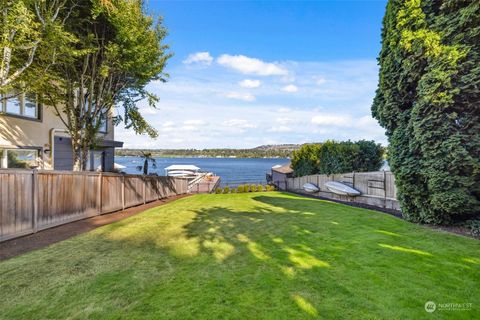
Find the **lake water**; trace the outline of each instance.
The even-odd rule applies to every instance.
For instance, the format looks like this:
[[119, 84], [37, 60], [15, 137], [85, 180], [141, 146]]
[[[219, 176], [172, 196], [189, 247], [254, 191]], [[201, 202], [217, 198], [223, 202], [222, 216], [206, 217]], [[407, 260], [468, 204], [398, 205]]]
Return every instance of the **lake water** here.
[[[289, 159], [275, 158], [253, 158], [255, 159], [247, 158], [156, 158], [157, 169], [153, 169], [149, 164], [149, 172], [155, 172], [159, 175], [165, 175], [164, 168], [174, 164], [190, 164], [201, 168], [201, 171], [212, 172], [216, 175], [221, 177], [221, 185], [238, 185], [236, 184], [249, 183], [262, 184], [266, 183], [265, 175], [271, 171], [271, 167], [278, 164], [282, 165], [288, 163]], [[136, 167], [143, 164], [142, 158], [136, 157], [124, 157], [116, 156], [115, 162], [127, 167], [124, 172], [134, 174], [140, 174]]]

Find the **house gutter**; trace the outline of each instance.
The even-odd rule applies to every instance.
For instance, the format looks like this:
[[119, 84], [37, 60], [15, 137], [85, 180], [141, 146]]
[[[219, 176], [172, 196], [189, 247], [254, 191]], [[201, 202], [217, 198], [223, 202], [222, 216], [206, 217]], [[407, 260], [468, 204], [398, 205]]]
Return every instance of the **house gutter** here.
[[68, 131], [65, 129], [52, 128], [51, 130], [50, 128], [50, 158], [51, 156], [50, 162], [52, 170], [54, 170], [54, 138], [56, 133], [67, 133], [68, 135]]

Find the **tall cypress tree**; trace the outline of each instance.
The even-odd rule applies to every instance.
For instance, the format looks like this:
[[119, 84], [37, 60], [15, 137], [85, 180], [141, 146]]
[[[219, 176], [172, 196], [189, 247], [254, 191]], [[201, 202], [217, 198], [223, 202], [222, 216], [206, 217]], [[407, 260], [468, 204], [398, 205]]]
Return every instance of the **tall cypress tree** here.
[[389, 151], [391, 167], [396, 177], [400, 200], [404, 214], [408, 219], [419, 222], [444, 223], [474, 215], [480, 211], [480, 48], [480, 2], [451, 0], [446, 1], [392, 0], [388, 3], [382, 31], [382, 50], [379, 57], [380, 77], [378, 89], [372, 108], [373, 115], [386, 130], [390, 144]]

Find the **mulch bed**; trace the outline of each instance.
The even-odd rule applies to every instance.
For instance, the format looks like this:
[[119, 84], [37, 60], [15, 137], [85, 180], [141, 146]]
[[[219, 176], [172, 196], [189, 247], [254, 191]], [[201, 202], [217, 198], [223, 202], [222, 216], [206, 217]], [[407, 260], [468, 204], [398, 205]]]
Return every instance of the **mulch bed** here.
[[179, 195], [129, 208], [123, 211], [119, 211], [74, 222], [48, 229], [29, 235], [0, 243], [0, 261], [8, 259], [22, 254], [31, 251], [42, 248], [54, 243], [59, 242], [102, 226], [124, 219], [142, 212], [148, 209], [163, 205], [189, 195]]

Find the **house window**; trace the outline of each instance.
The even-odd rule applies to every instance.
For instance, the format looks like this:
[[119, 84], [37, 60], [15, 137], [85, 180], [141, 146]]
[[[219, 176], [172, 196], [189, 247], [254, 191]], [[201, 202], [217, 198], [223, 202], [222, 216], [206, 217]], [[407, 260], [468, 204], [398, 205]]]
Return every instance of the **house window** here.
[[100, 118], [100, 122], [99, 131], [101, 133], [107, 133], [107, 118], [105, 113], [103, 113]]
[[9, 96], [2, 96], [0, 108], [0, 111], [6, 114], [20, 116], [35, 119], [39, 119], [39, 106], [36, 95], [31, 93], [21, 93], [21, 94]]
[[39, 149], [0, 149], [0, 168], [16, 168], [31, 169], [39, 167]]
[[104, 171], [104, 162], [105, 152], [101, 151], [90, 150], [87, 159], [86, 170], [91, 171], [98, 171], [96, 172]]
[[[98, 120], [99, 122], [100, 120], [100, 124], [98, 128], [98, 132], [101, 133], [107, 133], [107, 117], [108, 113], [105, 108], [102, 108], [102, 109], [99, 113], [93, 120], [93, 125], [96, 125]], [[93, 102], [91, 108], [91, 110], [96, 110], [96, 106], [95, 102]], [[85, 104], [85, 112], [88, 112], [88, 104]]]
[[24, 116], [29, 117], [35, 118], [39, 119], [37, 96], [34, 94], [29, 93], [24, 95]]

